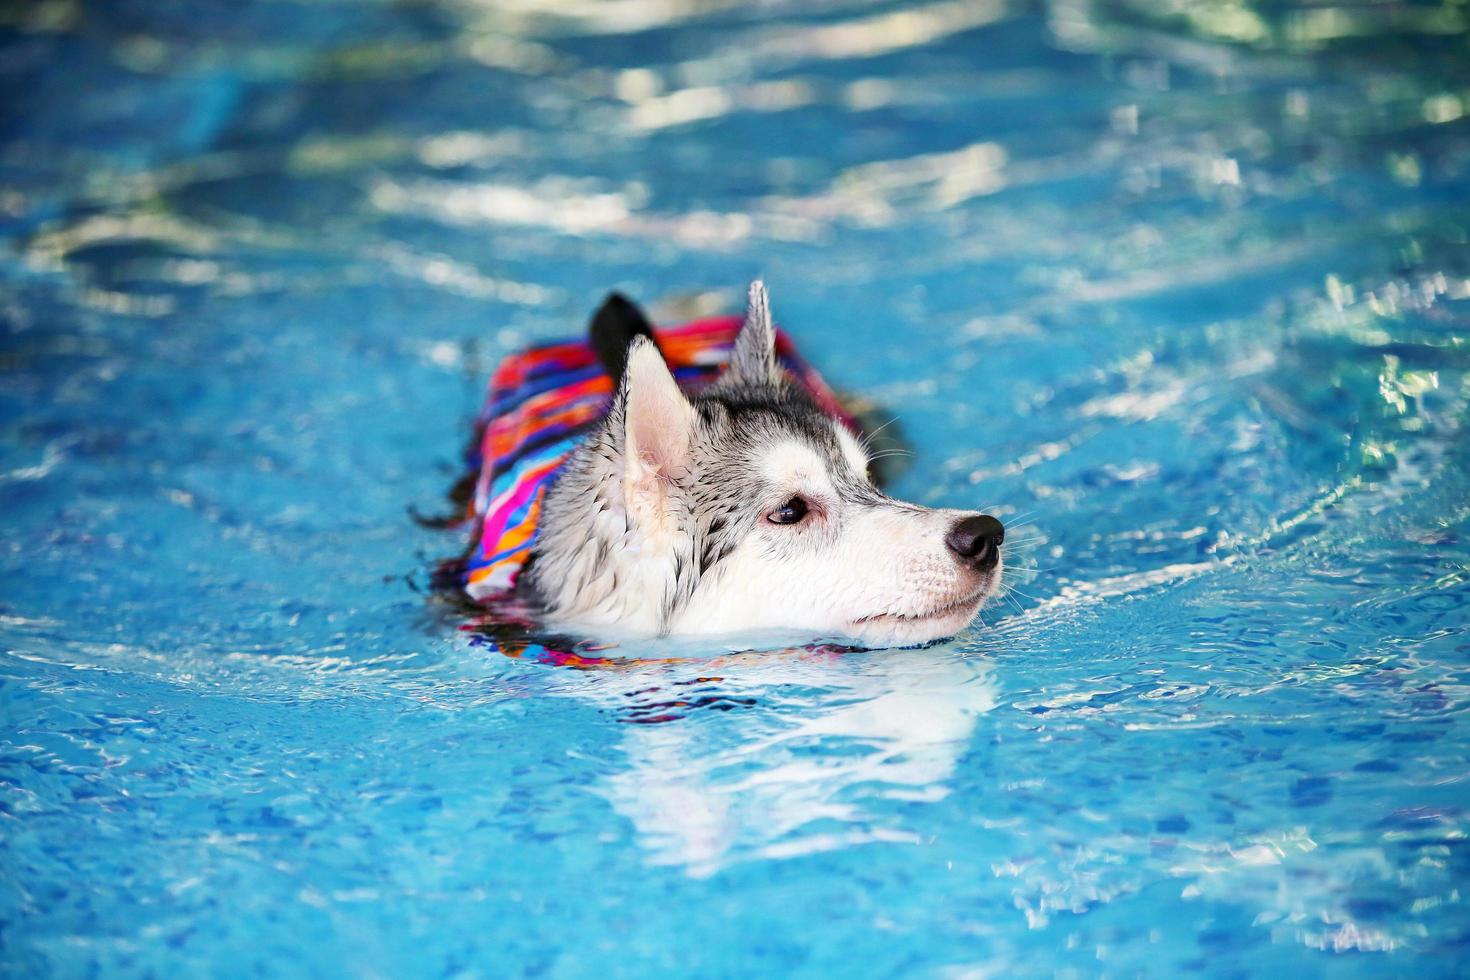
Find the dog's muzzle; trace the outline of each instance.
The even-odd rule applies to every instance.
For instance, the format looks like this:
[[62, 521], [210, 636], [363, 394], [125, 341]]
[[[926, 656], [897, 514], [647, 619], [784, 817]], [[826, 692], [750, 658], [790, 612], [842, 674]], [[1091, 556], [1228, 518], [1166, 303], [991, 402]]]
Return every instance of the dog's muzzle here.
[[996, 565], [1005, 535], [1004, 528], [1000, 521], [989, 515], [974, 515], [962, 519], [952, 526], [945, 538], [946, 546], [961, 563], [978, 570], [986, 570]]

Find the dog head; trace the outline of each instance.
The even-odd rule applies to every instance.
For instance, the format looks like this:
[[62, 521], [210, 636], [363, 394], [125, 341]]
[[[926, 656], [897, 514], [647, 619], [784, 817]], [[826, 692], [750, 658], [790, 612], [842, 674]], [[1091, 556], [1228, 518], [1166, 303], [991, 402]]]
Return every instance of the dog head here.
[[633, 338], [614, 403], [603, 426], [575, 453], [548, 494], [531, 576], [554, 618], [572, 625], [650, 634], [734, 633], [755, 630], [790, 630], [853, 638], [872, 646], [910, 645], [952, 634], [967, 625], [1001, 582], [1003, 527], [995, 518], [977, 513], [926, 508], [888, 498], [870, 481], [865, 447], [842, 423], [826, 415], [784, 374], [775, 357], [775, 335], [764, 286], [753, 283], [746, 317], [721, 380], [691, 398], [680, 390], [654, 343], [644, 335]]

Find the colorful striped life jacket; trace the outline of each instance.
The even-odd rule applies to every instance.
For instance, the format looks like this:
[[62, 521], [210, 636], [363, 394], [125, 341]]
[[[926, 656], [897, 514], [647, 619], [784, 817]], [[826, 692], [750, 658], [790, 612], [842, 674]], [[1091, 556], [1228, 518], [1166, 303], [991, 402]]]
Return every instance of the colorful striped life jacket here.
[[[493, 374], [467, 463], [472, 473], [478, 474], [468, 516], [474, 523], [474, 543], [465, 565], [464, 588], [478, 602], [510, 592], [534, 545], [545, 491], [575, 447], [606, 412], [613, 394], [612, 382], [586, 339], [537, 346], [507, 358]], [[743, 318], [723, 315], [653, 332], [658, 344], [681, 387], [692, 392], [712, 383], [723, 369]], [[821, 410], [857, 430], [858, 426], [817, 372], [800, 357], [787, 334], [777, 330], [776, 356], [795, 381], [804, 387]]]

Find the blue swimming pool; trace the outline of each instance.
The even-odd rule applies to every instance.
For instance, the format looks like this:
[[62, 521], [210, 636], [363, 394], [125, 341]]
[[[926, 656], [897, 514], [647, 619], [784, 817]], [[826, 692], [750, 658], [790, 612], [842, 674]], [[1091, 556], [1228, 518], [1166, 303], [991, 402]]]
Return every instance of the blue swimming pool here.
[[[580, 976], [1463, 975], [1470, 949], [1470, 163], [1470, 62], [1463, 4], [1316, 6], [1130, 2], [569, 3], [45, 0], [5, 11], [0, 62], [0, 723], [0, 962], [14, 976]], [[962, 637], [922, 650], [741, 659], [685, 647], [686, 664], [586, 671], [502, 656], [426, 593], [433, 564], [463, 543], [407, 517], [440, 508], [490, 367], [523, 344], [575, 333], [609, 287], [648, 301], [666, 320], [735, 307], [753, 275], [770, 282], [777, 314], [832, 382], [888, 406], [915, 452], [893, 491], [930, 504], [987, 508], [1009, 521], [1017, 588]]]

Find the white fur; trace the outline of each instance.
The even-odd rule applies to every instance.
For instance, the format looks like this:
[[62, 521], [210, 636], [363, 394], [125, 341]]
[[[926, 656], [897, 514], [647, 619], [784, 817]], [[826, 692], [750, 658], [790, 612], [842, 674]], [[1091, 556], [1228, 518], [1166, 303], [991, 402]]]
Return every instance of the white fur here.
[[[968, 512], [930, 509], [886, 498], [869, 483], [864, 447], [843, 427], [793, 399], [773, 356], [774, 334], [763, 286], [753, 285], [747, 321], [736, 341], [729, 369], [698, 411], [681, 392], [654, 344], [639, 336], [630, 348], [623, 383], [607, 423], [574, 458], [547, 500], [535, 580], [557, 625], [597, 635], [727, 634], [766, 630], [795, 630], [819, 636], [852, 638], [871, 646], [916, 644], [955, 633], [970, 622], [1001, 581], [1001, 563], [980, 569], [950, 553], [945, 536]], [[778, 524], [767, 518], [793, 497], [803, 498], [810, 512], [796, 524]]]
[[[952, 632], [970, 621], [986, 593], [945, 549], [944, 534], [963, 513], [904, 507], [848, 507], [839, 499], [821, 455], [795, 440], [767, 448], [761, 459], [762, 474], [779, 490], [769, 501], [772, 510], [794, 494], [805, 498], [813, 510], [801, 525], [786, 526], [758, 521], [751, 534], [700, 585], [669, 631], [680, 634], [717, 633], [788, 628], [835, 636], [851, 636], [882, 645], [897, 645], [931, 639], [935, 625]], [[961, 607], [933, 623], [918, 616], [962, 602]]]

